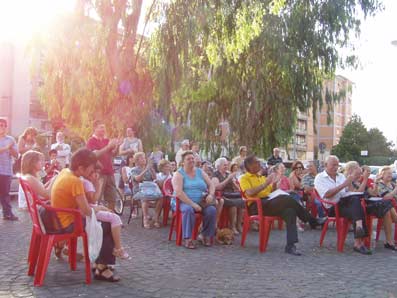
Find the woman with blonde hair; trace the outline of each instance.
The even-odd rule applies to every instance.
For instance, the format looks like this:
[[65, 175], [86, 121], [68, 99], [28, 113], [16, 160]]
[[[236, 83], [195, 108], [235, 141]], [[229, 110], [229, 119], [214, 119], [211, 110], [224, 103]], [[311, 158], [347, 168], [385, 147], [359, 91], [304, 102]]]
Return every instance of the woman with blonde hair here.
[[[32, 191], [38, 195], [41, 199], [48, 200], [50, 199], [50, 196], [52, 184], [55, 179], [52, 179], [44, 186], [40, 179], [39, 172], [43, 169], [44, 163], [44, 155], [38, 151], [30, 150], [23, 154], [21, 166], [22, 174], [23, 179], [26, 180]], [[25, 197], [22, 198], [25, 200]], [[21, 200], [23, 199], [19, 198]]]
[[14, 173], [20, 173], [21, 171], [21, 160], [22, 156], [24, 153], [37, 147], [36, 140], [37, 132], [36, 128], [32, 127], [29, 127], [24, 130], [23, 134], [19, 137], [17, 147], [18, 145], [18, 151], [19, 155], [18, 159], [14, 162], [13, 169]]

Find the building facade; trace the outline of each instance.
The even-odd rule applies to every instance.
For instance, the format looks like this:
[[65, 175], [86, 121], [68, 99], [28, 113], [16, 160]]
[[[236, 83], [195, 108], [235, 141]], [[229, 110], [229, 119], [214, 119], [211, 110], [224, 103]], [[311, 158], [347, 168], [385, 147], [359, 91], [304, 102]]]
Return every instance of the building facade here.
[[27, 53], [25, 44], [19, 43], [4, 42], [0, 44], [0, 64], [2, 68], [0, 72], [0, 117], [7, 119], [9, 126], [9, 131], [11, 135], [16, 136], [20, 135], [26, 127], [33, 126], [44, 131], [52, 128], [47, 118], [47, 114], [42, 110], [37, 94], [38, 87], [40, 84], [40, 79], [37, 75], [32, 79], [31, 71], [36, 72], [31, 67], [31, 59]]
[[297, 124], [293, 141], [288, 147], [288, 151], [291, 159], [308, 160], [318, 159], [323, 160], [329, 155], [333, 146], [338, 144], [344, 128], [346, 124], [350, 121], [352, 114], [352, 89], [353, 83], [348, 79], [342, 76], [337, 75], [334, 80], [327, 81], [324, 85], [324, 95], [326, 88], [332, 93], [336, 93], [341, 92], [341, 97], [339, 102], [332, 104], [330, 111], [325, 103], [325, 98], [323, 98], [323, 103], [322, 108], [316, 111], [315, 118], [312, 110], [305, 113], [298, 112], [297, 120]]

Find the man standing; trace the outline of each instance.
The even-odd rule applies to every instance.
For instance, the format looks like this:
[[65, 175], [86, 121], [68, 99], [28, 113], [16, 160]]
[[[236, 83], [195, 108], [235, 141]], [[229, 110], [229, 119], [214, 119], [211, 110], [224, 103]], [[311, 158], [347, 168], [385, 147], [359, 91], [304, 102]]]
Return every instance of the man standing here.
[[10, 202], [10, 197], [9, 193], [11, 184], [12, 174], [12, 157], [17, 158], [18, 156], [17, 148], [15, 140], [12, 136], [7, 135], [7, 121], [4, 119], [0, 119], [0, 200], [2, 205], [3, 217], [4, 220], [10, 220], [15, 221], [19, 219], [13, 214], [12, 209]]
[[69, 144], [64, 143], [64, 133], [60, 131], [58, 131], [56, 135], [56, 140], [57, 142], [51, 145], [51, 150], [56, 150], [57, 152], [57, 160], [62, 168], [68, 167], [70, 162], [71, 148]]
[[[296, 222], [297, 217], [304, 222], [309, 222], [312, 228], [324, 223], [326, 219], [315, 219], [294, 199], [288, 194], [281, 194], [273, 198], [269, 197], [271, 192], [275, 190], [280, 179], [274, 172], [267, 177], [256, 174], [261, 170], [260, 162], [255, 155], [249, 155], [244, 161], [244, 165], [247, 171], [245, 174], [240, 177], [240, 186], [242, 191], [249, 197], [257, 197], [261, 199], [263, 216], [281, 216], [286, 223], [287, 229], [287, 244], [285, 248], [285, 252], [292, 255], [298, 256], [302, 255], [297, 250], [295, 245], [298, 241], [298, 238]], [[253, 202], [249, 203], [248, 211], [250, 215], [258, 214], [257, 204]]]
[[106, 131], [105, 124], [101, 121], [98, 120], [94, 122], [94, 133], [91, 138], [87, 141], [87, 148], [95, 153], [98, 159], [102, 166], [100, 179], [102, 187], [101, 186], [100, 192], [104, 197], [105, 201], [108, 202], [108, 208], [113, 210], [115, 206], [115, 198], [118, 196], [115, 181], [112, 158], [120, 142], [116, 139], [109, 140], [108, 138], [105, 138]]
[[273, 151], [273, 155], [268, 159], [267, 164], [268, 166], [272, 166], [277, 164], [278, 163], [282, 163], [283, 161], [281, 157], [280, 156], [280, 149], [278, 148], [274, 148]]

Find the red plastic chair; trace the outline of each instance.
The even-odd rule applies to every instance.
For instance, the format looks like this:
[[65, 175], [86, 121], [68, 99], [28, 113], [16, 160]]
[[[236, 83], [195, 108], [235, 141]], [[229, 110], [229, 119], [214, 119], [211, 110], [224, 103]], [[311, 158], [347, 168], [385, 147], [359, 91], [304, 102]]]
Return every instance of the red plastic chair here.
[[172, 178], [168, 178], [164, 181], [163, 185], [162, 190], [164, 196], [163, 203], [163, 226], [165, 226], [168, 224], [168, 220], [171, 203], [171, 199], [173, 195]]
[[[173, 232], [175, 231], [176, 235], [176, 245], [181, 247], [182, 243], [182, 213], [180, 209], [180, 201], [176, 196], [176, 207], [174, 212], [173, 213], [168, 240], [171, 241]], [[197, 212], [195, 212], [195, 226], [193, 230], [192, 237], [193, 240], [196, 240], [198, 235], [198, 231], [202, 221], [202, 214]]]
[[[259, 221], [259, 251], [262, 253], [266, 251], [270, 233], [271, 229], [273, 225], [274, 221], [279, 220], [279, 228], [280, 226], [280, 220], [282, 223], [282, 219], [280, 217], [272, 216], [263, 216], [262, 203], [260, 198], [250, 198], [246, 196], [244, 192], [240, 189], [241, 194], [243, 200], [245, 204], [245, 209], [243, 215], [243, 228], [241, 238], [241, 246], [244, 246], [247, 234], [250, 227], [250, 221]], [[258, 215], [249, 215], [248, 211], [249, 203], [251, 202], [257, 205]]]
[[[343, 252], [345, 242], [349, 228], [351, 224], [351, 220], [340, 216], [339, 208], [337, 203], [322, 199], [314, 188], [312, 195], [312, 197], [318, 200], [322, 203], [323, 208], [328, 218], [327, 219], [323, 226], [320, 239], [320, 246], [322, 246], [324, 241], [325, 235], [328, 229], [328, 225], [332, 222], [336, 224], [337, 240], [337, 252]], [[330, 217], [327, 210], [329, 209], [325, 208], [325, 204], [332, 205], [335, 211], [335, 217]]]
[[[229, 219], [229, 207], [227, 207], [223, 206], [218, 223], [217, 227], [220, 229], [224, 228], [228, 228], [230, 224]], [[223, 197], [223, 192], [221, 191], [216, 191], [215, 194], [215, 196], [217, 200], [221, 200]]]
[[[34, 286], [41, 286], [43, 283], [50, 259], [53, 246], [58, 242], [63, 241], [68, 241], [69, 245], [69, 263], [71, 270], [75, 271], [77, 261], [76, 257], [77, 253], [77, 241], [78, 237], [82, 237], [83, 243], [85, 261], [86, 281], [87, 285], [91, 283], [91, 276], [90, 263], [88, 249], [87, 235], [83, 227], [82, 216], [78, 210], [63, 208], [54, 208], [45, 204], [45, 202], [37, 198], [36, 194], [32, 191], [26, 181], [21, 178], [20, 181], [22, 187], [25, 194], [29, 212], [33, 223], [33, 228], [28, 260], [29, 264], [29, 268], [28, 275], [33, 275], [36, 266], [37, 266], [34, 281]], [[58, 234], [47, 234], [38, 212], [38, 207], [42, 207], [51, 212], [66, 212], [72, 214], [74, 217], [74, 230], [72, 233]]]

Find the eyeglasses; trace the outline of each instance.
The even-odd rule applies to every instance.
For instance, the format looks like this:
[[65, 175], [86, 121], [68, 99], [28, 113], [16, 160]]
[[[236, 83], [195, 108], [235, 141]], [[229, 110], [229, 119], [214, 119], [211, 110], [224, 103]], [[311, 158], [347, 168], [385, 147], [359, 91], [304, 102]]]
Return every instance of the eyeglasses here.
[[2, 127], [6, 128], [8, 126], [6, 124], [2, 123], [0, 123], [0, 127]]
[[299, 166], [297, 167], [295, 168], [297, 169], [303, 169], [303, 167]]

